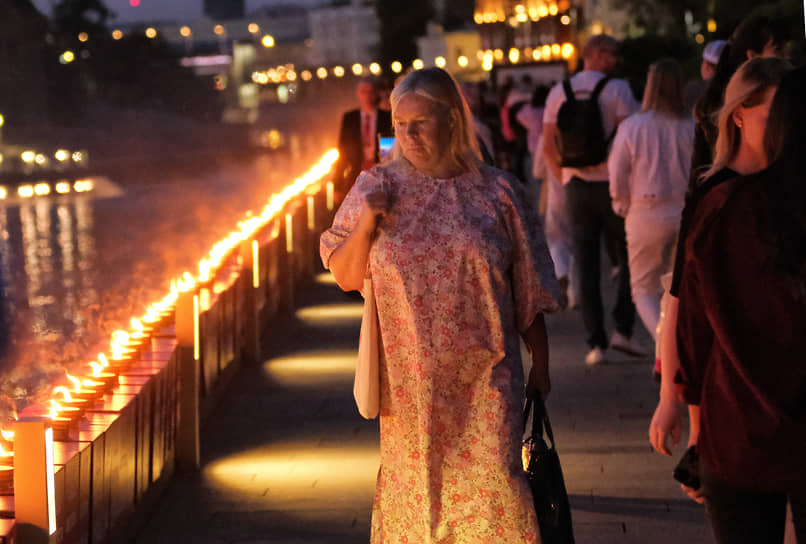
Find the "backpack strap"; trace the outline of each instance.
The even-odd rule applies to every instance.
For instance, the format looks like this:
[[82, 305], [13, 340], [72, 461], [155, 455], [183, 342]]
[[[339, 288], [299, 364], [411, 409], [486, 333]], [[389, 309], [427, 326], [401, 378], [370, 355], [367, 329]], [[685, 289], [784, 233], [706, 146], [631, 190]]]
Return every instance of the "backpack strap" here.
[[[611, 79], [609, 76], [605, 76], [598, 82], [594, 88], [590, 97], [591, 102], [596, 103], [598, 108], [598, 98], [601, 93], [606, 85]], [[617, 131], [617, 126], [606, 140], [606, 146], [609, 148], [615, 135]]]
[[590, 97], [591, 101], [597, 100], [599, 96], [603, 90], [606, 85], [611, 79], [609, 76], [606, 76], [598, 82], [594, 88]]
[[566, 96], [566, 100], [572, 102], [576, 100], [574, 92], [570, 83], [570, 79], [565, 79], [563, 82], [563, 88]]

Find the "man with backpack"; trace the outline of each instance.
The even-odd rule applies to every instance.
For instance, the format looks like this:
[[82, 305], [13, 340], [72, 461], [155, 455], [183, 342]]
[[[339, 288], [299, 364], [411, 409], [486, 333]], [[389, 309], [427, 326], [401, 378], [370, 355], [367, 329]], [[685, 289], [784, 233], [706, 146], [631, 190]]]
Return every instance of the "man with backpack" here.
[[[609, 192], [607, 158], [610, 143], [620, 122], [641, 108], [625, 80], [609, 78], [619, 62], [619, 44], [611, 37], [603, 34], [590, 37], [583, 50], [584, 69], [552, 89], [547, 99], [543, 120], [544, 152], [547, 164], [564, 185], [572, 233], [575, 258], [578, 264], [580, 288], [579, 298], [590, 349], [584, 361], [591, 366], [604, 360], [605, 351], [609, 346], [634, 355], [643, 355], [643, 349], [632, 339], [635, 311], [631, 296], [624, 225], [624, 220], [613, 212]], [[617, 277], [617, 298], [613, 314], [616, 329], [609, 342], [605, 332], [600, 280], [600, 248], [603, 234], [614, 245], [619, 271]]]

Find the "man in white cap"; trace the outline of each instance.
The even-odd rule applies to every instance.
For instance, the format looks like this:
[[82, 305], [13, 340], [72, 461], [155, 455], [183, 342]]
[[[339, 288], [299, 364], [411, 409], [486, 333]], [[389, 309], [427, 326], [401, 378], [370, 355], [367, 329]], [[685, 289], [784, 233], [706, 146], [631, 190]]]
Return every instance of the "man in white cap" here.
[[708, 43], [703, 50], [700, 72], [702, 80], [690, 81], [686, 86], [684, 93], [685, 102], [688, 110], [692, 110], [699, 97], [707, 87], [709, 80], [714, 76], [719, 59], [727, 42], [723, 40], [715, 40]]
[[715, 40], [708, 43], [704, 49], [702, 57], [701, 72], [702, 79], [706, 81], [712, 78], [716, 71], [716, 67], [727, 42], [723, 40]]

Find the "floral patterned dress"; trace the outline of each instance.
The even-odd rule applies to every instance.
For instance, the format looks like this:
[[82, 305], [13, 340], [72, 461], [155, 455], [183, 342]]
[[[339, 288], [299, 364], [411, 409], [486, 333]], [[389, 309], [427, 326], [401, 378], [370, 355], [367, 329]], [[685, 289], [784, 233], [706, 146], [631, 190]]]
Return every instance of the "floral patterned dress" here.
[[450, 544], [539, 543], [539, 533], [531, 494], [520, 460], [524, 382], [518, 335], [530, 325], [538, 313], [558, 310], [559, 291], [539, 220], [526, 205], [520, 183], [500, 170], [484, 166], [479, 174], [469, 172], [454, 178], [438, 179], [421, 174], [404, 158], [362, 173], [338, 211], [332, 227], [321, 236], [321, 256], [327, 267], [331, 255], [356, 226], [365, 193], [380, 184], [392, 195], [392, 205], [370, 250], [369, 266], [378, 309], [382, 342], [380, 422], [381, 461], [372, 515], [372, 543]]

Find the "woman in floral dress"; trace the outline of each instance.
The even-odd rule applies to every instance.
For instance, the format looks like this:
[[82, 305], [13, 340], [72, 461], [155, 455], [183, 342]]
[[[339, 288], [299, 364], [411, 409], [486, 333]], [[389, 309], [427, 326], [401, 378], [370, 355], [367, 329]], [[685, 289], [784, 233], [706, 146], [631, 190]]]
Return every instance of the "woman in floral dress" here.
[[548, 348], [543, 313], [559, 309], [560, 294], [539, 222], [525, 201], [521, 184], [506, 173], [482, 164], [469, 112], [453, 78], [440, 68], [413, 71], [394, 90], [390, 98], [397, 141], [391, 162], [362, 173], [321, 240], [321, 258], [344, 290], [358, 290], [369, 271], [378, 307], [382, 343], [380, 420], [381, 460], [372, 515], [372, 543], [450, 544], [539, 543], [539, 534], [531, 493], [519, 460], [525, 383], [518, 338], [523, 337], [534, 359], [525, 391], [532, 396], [549, 393]]

